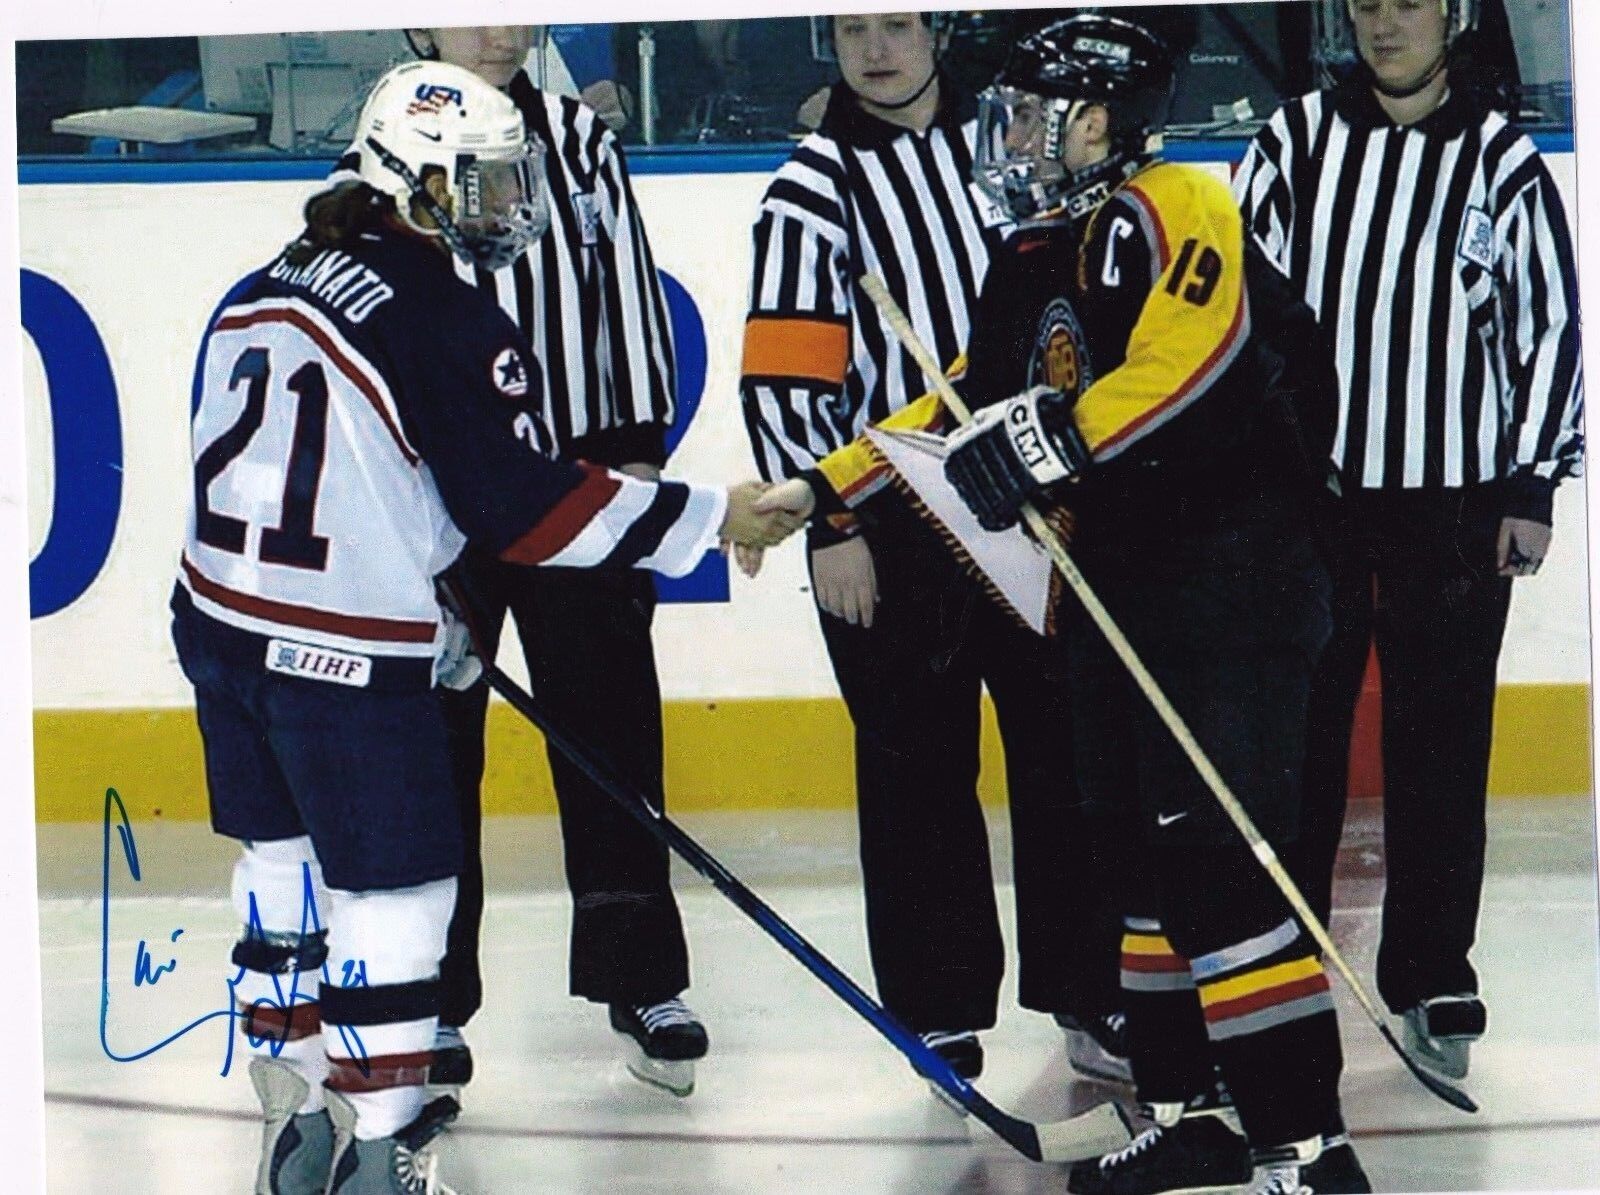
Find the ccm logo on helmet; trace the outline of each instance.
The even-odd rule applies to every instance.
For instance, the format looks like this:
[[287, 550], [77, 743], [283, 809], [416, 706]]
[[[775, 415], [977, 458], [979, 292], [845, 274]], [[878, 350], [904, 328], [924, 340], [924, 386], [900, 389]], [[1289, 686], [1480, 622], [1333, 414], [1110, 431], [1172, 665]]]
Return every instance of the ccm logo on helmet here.
[[1095, 54], [1127, 63], [1131, 58], [1132, 52], [1130, 47], [1124, 44], [1091, 38], [1077, 38], [1073, 47], [1076, 52]]

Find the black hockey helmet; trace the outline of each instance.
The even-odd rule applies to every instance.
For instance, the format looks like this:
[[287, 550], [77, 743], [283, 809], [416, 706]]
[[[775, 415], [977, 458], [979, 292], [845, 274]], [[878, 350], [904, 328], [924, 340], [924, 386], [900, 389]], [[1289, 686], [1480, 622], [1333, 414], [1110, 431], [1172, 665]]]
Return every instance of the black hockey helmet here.
[[[1116, 184], [1142, 167], [1157, 152], [1173, 99], [1175, 64], [1165, 41], [1132, 21], [1105, 15], [1076, 15], [1020, 39], [994, 83], [983, 95], [974, 176], [980, 187], [1019, 220], [1045, 219], [1065, 211], [1069, 216], [1083, 215], [1104, 200]], [[1109, 157], [1084, 169], [1068, 170], [1061, 157], [1067, 131], [1086, 106], [1101, 105], [1108, 113]], [[1025, 150], [1014, 144], [1013, 125], [1020, 120], [1036, 121], [1043, 129]]]

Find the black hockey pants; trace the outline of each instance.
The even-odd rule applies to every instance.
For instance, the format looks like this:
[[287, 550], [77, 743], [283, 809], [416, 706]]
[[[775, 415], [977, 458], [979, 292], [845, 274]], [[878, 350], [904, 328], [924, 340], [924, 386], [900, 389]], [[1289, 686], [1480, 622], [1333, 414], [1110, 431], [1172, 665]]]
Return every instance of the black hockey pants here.
[[[1127, 852], [1122, 976], [1135, 1078], [1142, 1101], [1178, 1103], [1206, 1090], [1219, 1067], [1254, 1145], [1263, 1146], [1303, 1139], [1338, 1123], [1338, 1082], [1343, 1063], [1329, 985], [1309, 938], [1199, 775], [1096, 627], [1081, 615], [1069, 629], [1075, 754], [1084, 789], [1096, 807], [1116, 809], [1124, 827]], [[1311, 672], [1330, 628], [1328, 579], [1303, 526], [1282, 507], [1224, 509], [1184, 533], [1080, 555], [1083, 571], [1163, 691], [1263, 834], [1278, 846], [1294, 835]]]

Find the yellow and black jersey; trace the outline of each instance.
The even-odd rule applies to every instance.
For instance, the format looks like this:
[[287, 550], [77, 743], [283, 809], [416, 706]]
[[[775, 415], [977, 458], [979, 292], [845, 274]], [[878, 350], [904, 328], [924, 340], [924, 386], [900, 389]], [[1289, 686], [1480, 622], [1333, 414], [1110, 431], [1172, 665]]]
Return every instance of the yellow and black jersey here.
[[1187, 166], [1158, 163], [1135, 175], [1083, 225], [1020, 232], [996, 262], [978, 309], [965, 389], [974, 406], [983, 406], [1042, 383], [1075, 398], [1075, 420], [1096, 465], [1105, 466], [1127, 454], [1152, 455], [1183, 451], [1184, 435], [1161, 436], [1180, 416], [1241, 379], [1234, 367], [1250, 360], [1251, 320], [1246, 289], [1242, 223], [1227, 187], [1207, 174]]
[[[1193, 505], [1210, 496], [1257, 486], [1254, 425], [1267, 388], [1267, 360], [1252, 325], [1242, 222], [1228, 188], [1212, 176], [1187, 166], [1157, 162], [1133, 177], [1085, 222], [1025, 229], [1010, 238], [993, 262], [977, 307], [964, 376], [957, 385], [975, 409], [1043, 383], [1074, 398], [1074, 416], [1095, 464], [1067, 500], [1113, 511]], [[825, 459], [818, 469], [848, 506], [857, 504], [880, 486], [881, 467], [860, 444]], [[942, 429], [945, 417], [935, 398], [912, 404], [887, 423]]]

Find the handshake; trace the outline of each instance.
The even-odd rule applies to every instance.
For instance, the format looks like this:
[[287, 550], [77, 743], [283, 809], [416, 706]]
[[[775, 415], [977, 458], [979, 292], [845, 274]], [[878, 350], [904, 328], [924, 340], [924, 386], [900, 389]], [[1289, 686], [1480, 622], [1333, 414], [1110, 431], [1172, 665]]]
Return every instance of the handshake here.
[[718, 534], [725, 551], [731, 550], [737, 564], [746, 575], [754, 577], [759, 570], [764, 550], [780, 543], [805, 525], [815, 506], [815, 497], [809, 484], [801, 479], [792, 479], [775, 485], [754, 480], [730, 487], [726, 515]]

